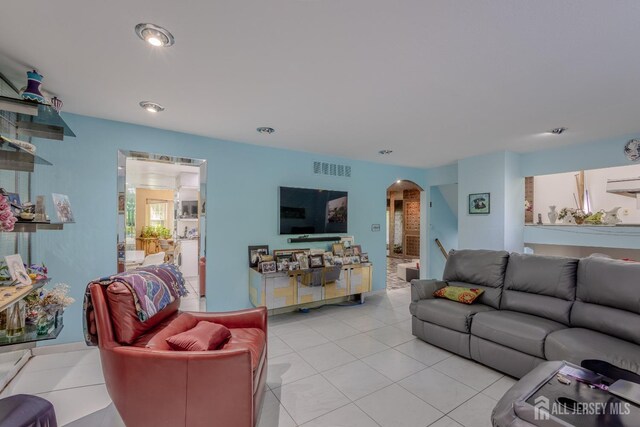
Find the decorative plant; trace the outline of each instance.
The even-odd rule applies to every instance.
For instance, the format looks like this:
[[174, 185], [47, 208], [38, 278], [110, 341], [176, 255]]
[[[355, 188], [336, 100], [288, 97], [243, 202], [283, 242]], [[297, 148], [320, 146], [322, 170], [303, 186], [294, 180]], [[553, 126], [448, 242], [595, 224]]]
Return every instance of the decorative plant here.
[[172, 237], [172, 233], [170, 229], [162, 226], [146, 226], [142, 228], [141, 237], [146, 238], [156, 238], [160, 237], [161, 238], [168, 239]]
[[58, 283], [52, 288], [48, 290], [44, 289], [40, 304], [44, 307], [51, 305], [56, 305], [61, 306], [65, 308], [75, 302], [75, 299], [69, 296], [68, 295], [70, 288], [69, 284], [62, 283]]
[[[47, 267], [43, 264], [39, 265], [35, 264], [29, 265], [24, 264], [26, 270], [29, 276], [33, 280], [41, 280], [47, 278], [48, 271]], [[6, 262], [0, 260], [0, 281], [5, 282], [12, 281]]]
[[11, 204], [8, 198], [4, 195], [0, 195], [0, 231], [13, 231], [15, 222], [18, 220], [13, 213], [11, 208]]
[[560, 210], [558, 215], [558, 219], [562, 220], [568, 216], [571, 215], [572, 217], [576, 210], [572, 208], [567, 208], [565, 207]]
[[589, 215], [584, 219], [584, 223], [590, 224], [593, 225], [599, 225], [604, 223], [603, 219], [605, 212], [601, 210], [595, 213], [593, 213]]

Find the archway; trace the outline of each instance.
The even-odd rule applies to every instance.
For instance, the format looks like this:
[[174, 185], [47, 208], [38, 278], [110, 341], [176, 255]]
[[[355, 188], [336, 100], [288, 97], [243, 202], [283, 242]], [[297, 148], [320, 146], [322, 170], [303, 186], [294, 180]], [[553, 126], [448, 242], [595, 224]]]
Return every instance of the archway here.
[[395, 289], [409, 286], [411, 280], [419, 278], [419, 265], [421, 242], [421, 194], [424, 190], [413, 181], [399, 179], [387, 188], [387, 218], [386, 222], [387, 264], [387, 289]]

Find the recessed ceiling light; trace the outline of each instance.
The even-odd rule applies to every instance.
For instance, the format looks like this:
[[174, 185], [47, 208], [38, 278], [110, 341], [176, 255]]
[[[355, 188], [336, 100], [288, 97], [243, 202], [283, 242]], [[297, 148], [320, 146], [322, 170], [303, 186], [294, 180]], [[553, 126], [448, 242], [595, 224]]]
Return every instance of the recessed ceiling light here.
[[259, 127], [256, 129], [258, 133], [265, 134], [271, 134], [275, 132], [275, 129], [274, 129], [270, 127]]
[[159, 26], [149, 23], [141, 23], [135, 26], [135, 33], [143, 40], [155, 47], [167, 47], [172, 46], [175, 42], [173, 35], [167, 30]]
[[149, 101], [143, 101], [139, 103], [140, 106], [149, 112], [154, 113], [156, 113], [164, 111], [165, 109], [162, 105]]
[[549, 131], [549, 133], [557, 135], [559, 135], [565, 132], [568, 129], [565, 127], [557, 127], [559, 128], [555, 128]]
[[392, 153], [393, 151], [394, 150], [384, 149], [383, 150], [379, 150], [378, 153], [381, 155], [388, 155]]
[[399, 184], [403, 181], [401, 180], [397, 180], [396, 183]]

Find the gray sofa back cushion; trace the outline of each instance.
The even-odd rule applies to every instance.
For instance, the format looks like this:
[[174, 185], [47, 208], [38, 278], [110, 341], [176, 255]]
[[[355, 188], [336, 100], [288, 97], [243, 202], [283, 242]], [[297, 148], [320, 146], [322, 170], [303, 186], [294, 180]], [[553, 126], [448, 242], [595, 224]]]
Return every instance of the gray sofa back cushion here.
[[581, 259], [578, 268], [578, 275], [576, 300], [571, 313], [571, 326], [587, 328], [640, 344], [640, 278], [640, 263], [594, 257]]
[[500, 306], [501, 309], [527, 313], [566, 324], [570, 324], [570, 313], [576, 293], [576, 282], [578, 259], [573, 258], [532, 255], [511, 253], [505, 276], [505, 283]]
[[443, 280], [454, 286], [477, 287], [484, 289], [485, 291], [477, 301], [495, 308], [499, 308], [500, 299], [504, 280], [504, 276], [509, 256], [509, 253], [505, 251], [483, 250], [451, 250], [443, 274]]

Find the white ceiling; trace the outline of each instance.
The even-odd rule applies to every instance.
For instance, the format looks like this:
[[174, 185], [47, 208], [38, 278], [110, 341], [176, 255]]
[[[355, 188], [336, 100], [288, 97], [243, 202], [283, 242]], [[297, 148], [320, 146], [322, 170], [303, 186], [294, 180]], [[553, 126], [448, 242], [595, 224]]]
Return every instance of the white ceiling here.
[[176, 189], [177, 187], [176, 179], [180, 174], [187, 173], [195, 175], [199, 175], [200, 168], [195, 166], [191, 166], [149, 161], [143, 161], [127, 158], [126, 163], [126, 186], [135, 188], [140, 187]]
[[[35, 66], [45, 77], [45, 88], [64, 99], [66, 111], [230, 140], [410, 166], [434, 166], [461, 158], [503, 149], [526, 151], [640, 134], [640, 54], [640, 0], [457, 0], [195, 0], [187, 2], [160, 0], [61, 1], [3, 2], [0, 29], [0, 67], [19, 87], [24, 85], [24, 70]], [[177, 43], [169, 49], [153, 49], [136, 38], [133, 27], [140, 22], [152, 22], [170, 29]], [[151, 115], [137, 106], [140, 100], [153, 100], [167, 107], [163, 114]], [[559, 125], [570, 129], [560, 137], [539, 134]], [[276, 134], [259, 136], [254, 129], [259, 126], [274, 126]], [[385, 147], [395, 152], [382, 158], [376, 152]]]

